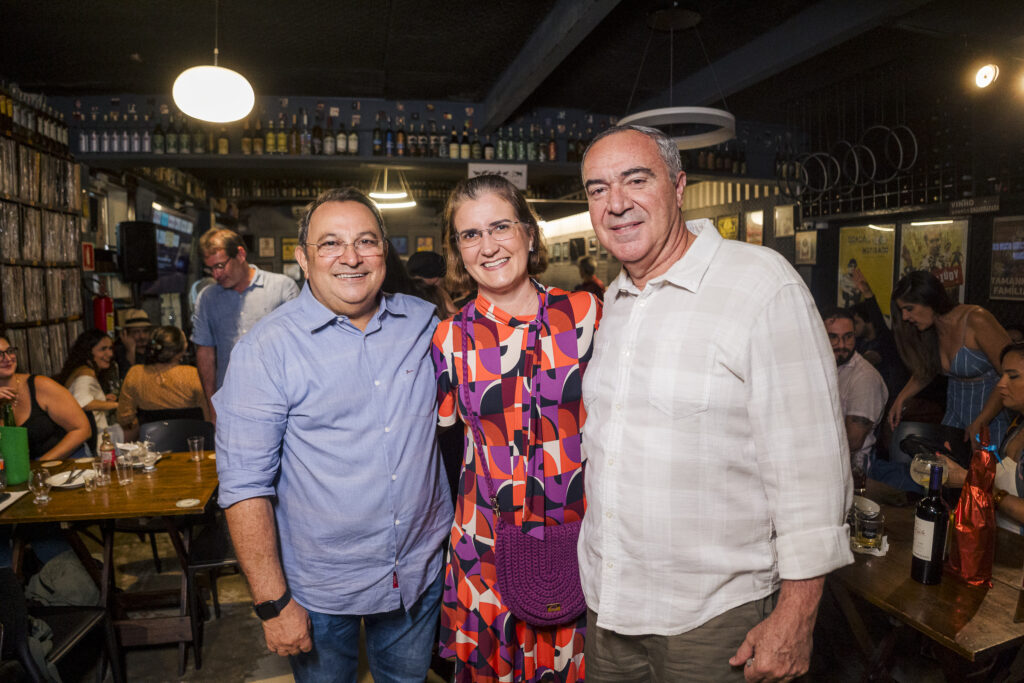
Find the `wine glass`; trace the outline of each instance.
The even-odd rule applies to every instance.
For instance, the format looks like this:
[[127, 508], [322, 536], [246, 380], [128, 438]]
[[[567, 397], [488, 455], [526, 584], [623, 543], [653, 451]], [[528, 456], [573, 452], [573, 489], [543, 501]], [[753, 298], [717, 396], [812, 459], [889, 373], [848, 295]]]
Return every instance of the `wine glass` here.
[[[925, 489], [928, 489], [930, 484], [931, 469], [936, 466], [942, 466], [943, 462], [934, 453], [920, 452], [911, 460], [909, 471], [911, 477], [914, 481]], [[948, 479], [949, 473], [949, 468], [944, 466], [942, 474], [942, 483], [945, 484]]]
[[51, 485], [48, 480], [49, 476], [47, 471], [40, 469], [36, 469], [31, 472], [29, 483], [29, 488], [34, 496], [33, 502], [39, 505], [44, 505], [51, 501], [50, 493]]

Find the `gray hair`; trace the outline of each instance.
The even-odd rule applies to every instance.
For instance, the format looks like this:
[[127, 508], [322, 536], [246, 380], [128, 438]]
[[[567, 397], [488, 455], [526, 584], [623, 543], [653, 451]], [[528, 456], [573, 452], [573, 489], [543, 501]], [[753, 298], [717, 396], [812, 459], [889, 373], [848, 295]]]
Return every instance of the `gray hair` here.
[[667, 167], [673, 179], [683, 170], [678, 147], [672, 138], [660, 130], [650, 127], [630, 124], [609, 127], [596, 136], [587, 147], [581, 160], [581, 177], [587, 156], [595, 143], [608, 136], [628, 131], [634, 131], [643, 135], [654, 141], [657, 147], [659, 155]]
[[306, 206], [305, 211], [298, 224], [298, 239], [300, 247], [304, 247], [307, 239], [310, 221], [315, 210], [324, 204], [331, 202], [344, 202], [351, 201], [359, 203], [367, 207], [373, 215], [380, 230], [382, 239], [387, 240], [387, 235], [382, 216], [378, 207], [366, 194], [354, 187], [328, 189], [323, 192], [314, 200]]

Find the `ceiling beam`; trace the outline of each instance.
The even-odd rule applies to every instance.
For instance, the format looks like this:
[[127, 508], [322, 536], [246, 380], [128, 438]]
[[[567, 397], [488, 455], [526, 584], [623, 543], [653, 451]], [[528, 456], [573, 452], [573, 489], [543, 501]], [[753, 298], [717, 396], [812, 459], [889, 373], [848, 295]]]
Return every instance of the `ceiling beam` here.
[[[673, 85], [673, 105], [702, 106], [721, 102], [722, 98], [769, 78], [796, 64], [812, 58], [856, 36], [926, 4], [932, 0], [863, 0], [857, 3], [846, 0], [822, 0], [717, 61]], [[667, 106], [663, 95], [651, 98], [636, 107], [637, 111]]]
[[559, 0], [496, 81], [481, 106], [483, 118], [479, 127], [483, 131], [492, 131], [505, 121], [564, 59], [577, 47], [617, 4], [620, 0]]

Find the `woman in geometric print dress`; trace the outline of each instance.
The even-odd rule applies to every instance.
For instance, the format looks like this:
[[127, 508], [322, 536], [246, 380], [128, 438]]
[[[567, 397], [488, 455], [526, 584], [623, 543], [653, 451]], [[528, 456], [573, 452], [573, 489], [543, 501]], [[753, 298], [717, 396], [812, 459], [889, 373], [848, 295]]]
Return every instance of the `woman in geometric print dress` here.
[[[545, 527], [582, 520], [585, 506], [580, 447], [584, 413], [580, 380], [592, 353], [593, 336], [601, 315], [601, 303], [591, 294], [543, 287], [529, 277], [545, 269], [548, 257], [535, 218], [520, 191], [499, 176], [482, 176], [460, 182], [446, 202], [443, 225], [449, 283], [460, 289], [475, 282], [479, 295], [457, 315], [440, 323], [433, 337], [433, 357], [438, 380], [440, 425], [451, 425], [459, 415], [466, 424], [464, 457], [447, 560], [441, 619], [441, 655], [456, 658], [456, 681], [582, 681], [584, 677], [583, 648], [586, 615], [560, 626], [536, 627], [515, 618], [502, 601], [497, 582], [494, 554], [495, 520], [489, 499], [487, 478], [477, 458], [486, 457], [503, 520], [541, 539]], [[471, 411], [479, 416], [485, 452], [477, 454], [459, 384], [467, 383]], [[463, 376], [463, 322], [466, 326], [468, 378]]]

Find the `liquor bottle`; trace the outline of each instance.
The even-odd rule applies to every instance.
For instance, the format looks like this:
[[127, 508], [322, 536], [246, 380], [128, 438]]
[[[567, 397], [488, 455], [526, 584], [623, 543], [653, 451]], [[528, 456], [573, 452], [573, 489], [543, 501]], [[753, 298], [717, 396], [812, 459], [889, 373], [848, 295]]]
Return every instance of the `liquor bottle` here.
[[276, 148], [278, 154], [289, 154], [288, 134], [285, 128], [285, 114], [281, 113], [279, 116], [276, 137]]
[[579, 161], [576, 150], [577, 135], [575, 122], [571, 127], [566, 143], [566, 161], [569, 163], [574, 163]]
[[418, 144], [418, 156], [426, 157], [430, 157], [429, 138], [427, 132], [426, 134], [425, 124], [421, 123], [417, 142]]
[[336, 152], [336, 140], [335, 133], [333, 129], [333, 121], [332, 117], [328, 117], [327, 122], [327, 129], [323, 132], [322, 145], [322, 152], [324, 155], [333, 156]]
[[378, 113], [372, 133], [372, 156], [382, 156], [384, 153], [383, 138], [383, 133], [381, 129], [380, 120], [383, 113]]
[[228, 155], [230, 151], [229, 139], [226, 127], [222, 126], [217, 141], [217, 155]]
[[948, 509], [941, 497], [943, 466], [932, 466], [928, 495], [918, 503], [915, 518], [912, 556], [911, 576], [914, 580], [927, 585], [940, 583], [943, 569], [943, 558], [947, 528], [949, 519]]
[[165, 150], [167, 154], [178, 154], [178, 134], [177, 127], [174, 120], [174, 116], [172, 114], [169, 118], [169, 122], [165, 132]]
[[312, 154], [312, 136], [308, 124], [308, 115], [306, 111], [300, 108], [302, 123], [299, 133], [299, 154], [306, 156]]
[[152, 135], [149, 126], [150, 120], [148, 114], [144, 115], [143, 126], [141, 133], [141, 153], [147, 154], [152, 153]]
[[134, 154], [142, 153], [142, 136], [139, 122], [138, 113], [133, 116], [133, 122], [130, 138], [130, 152]]
[[487, 134], [483, 148], [483, 158], [486, 160], [494, 160], [495, 156], [495, 147], [491, 140], [491, 136]]
[[109, 151], [114, 154], [121, 152], [121, 141], [117, 118], [118, 118], [116, 113], [112, 113], [110, 121], [109, 145]]
[[505, 129], [499, 129], [497, 133], [497, 142], [495, 146], [495, 158], [502, 161], [508, 159], [508, 142], [505, 133]]
[[395, 145], [396, 147], [395, 133], [392, 127], [392, 123], [389, 115], [386, 122], [387, 127], [384, 133], [384, 155], [387, 157], [391, 157], [395, 155]]
[[160, 121], [158, 119], [152, 134], [152, 141], [153, 153], [158, 154], [165, 154], [165, 134]]
[[478, 131], [475, 127], [474, 130], [473, 137], [470, 144], [470, 159], [482, 159], [483, 157], [482, 146], [479, 139]]
[[108, 430], [105, 429], [102, 436], [98, 451], [100, 461], [110, 463], [110, 471], [114, 471], [116, 467], [116, 452]]
[[337, 132], [335, 135], [335, 142], [334, 146], [335, 154], [342, 155], [348, 153], [348, 136], [345, 129], [344, 121], [339, 121], [339, 127]]
[[554, 128], [551, 128], [549, 134], [549, 139], [547, 145], [547, 161], [558, 161], [557, 144]]
[[[128, 153], [131, 149], [131, 137], [128, 125], [127, 117], [125, 117], [121, 132], [121, 149], [123, 153]], [[137, 124], [137, 114], [135, 120]]]
[[359, 139], [357, 127], [355, 123], [353, 123], [350, 128], [347, 141], [347, 151], [349, 155], [358, 155], [359, 151]]
[[315, 120], [314, 126], [312, 130], [311, 145], [311, 150], [314, 155], [321, 155], [325, 153], [324, 148], [324, 133], [320, 123], [321, 117], [318, 115]]
[[450, 146], [449, 141], [443, 129], [444, 128], [443, 123], [438, 135], [438, 143], [437, 154], [438, 158], [450, 158]]
[[252, 133], [249, 119], [247, 118], [244, 125], [240, 146], [242, 155], [252, 155]]
[[265, 141], [261, 125], [261, 120], [259, 116], [256, 117], [255, 128], [252, 135], [252, 150], [254, 155], [262, 156], [265, 152]]
[[539, 160], [538, 152], [539, 148], [537, 143], [535, 126], [531, 124], [529, 130], [529, 136], [526, 142], [526, 160], [529, 162], [535, 162]]
[[431, 118], [429, 127], [428, 146], [427, 156], [435, 158], [439, 156], [439, 137], [435, 120]]
[[[178, 132], [178, 143], [179, 153], [184, 154], [190, 154], [192, 150], [192, 140], [193, 134], [189, 127], [187, 117], [183, 117]], [[201, 134], [201, 131], [197, 130], [195, 134]]]
[[192, 153], [198, 155], [204, 155], [213, 151], [213, 147], [210, 143], [209, 138], [213, 131], [204, 130], [204, 127], [198, 125], [192, 134]]
[[464, 127], [459, 147], [459, 158], [465, 160], [471, 158], [471, 143], [468, 134], [469, 126], [468, 121], [464, 123]]
[[398, 123], [398, 128], [395, 134], [394, 152], [396, 156], [406, 156], [407, 148], [407, 136], [404, 127], [404, 121], [400, 119]]
[[450, 159], [456, 160], [460, 158], [460, 150], [461, 152], [457, 131], [454, 125], [453, 125], [448, 147], [448, 155]]
[[523, 161], [527, 160], [527, 148], [526, 141], [524, 138], [523, 129], [521, 126], [518, 130], [518, 135], [515, 141], [515, 153], [514, 158], [518, 161]]
[[277, 141], [277, 137], [274, 128], [273, 119], [268, 119], [267, 130], [265, 134], [265, 139], [264, 143], [265, 153], [269, 155], [278, 154]]

